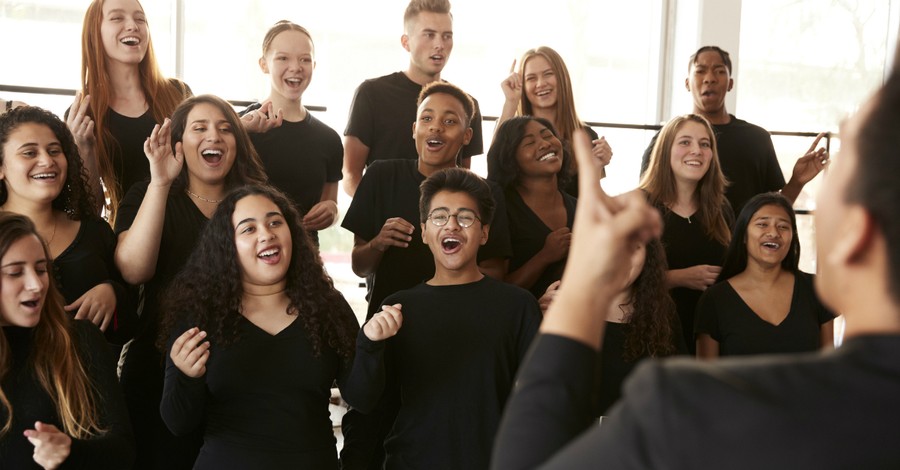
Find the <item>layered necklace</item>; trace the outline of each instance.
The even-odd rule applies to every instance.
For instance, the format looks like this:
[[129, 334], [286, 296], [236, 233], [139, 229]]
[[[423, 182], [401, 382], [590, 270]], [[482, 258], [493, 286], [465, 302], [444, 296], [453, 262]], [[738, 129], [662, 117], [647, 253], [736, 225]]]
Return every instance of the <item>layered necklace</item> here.
[[185, 191], [191, 196], [202, 201], [213, 204], [217, 204], [221, 202], [222, 202], [223, 199], [219, 199], [217, 200], [213, 199], [209, 199], [193, 192], [189, 189], [185, 187]]

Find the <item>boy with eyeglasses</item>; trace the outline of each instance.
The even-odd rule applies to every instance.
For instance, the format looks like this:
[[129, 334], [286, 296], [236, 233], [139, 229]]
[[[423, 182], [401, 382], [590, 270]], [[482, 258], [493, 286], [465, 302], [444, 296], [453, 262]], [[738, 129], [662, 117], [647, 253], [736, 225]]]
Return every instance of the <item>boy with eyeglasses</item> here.
[[435, 275], [426, 282], [387, 297], [381, 311], [365, 324], [358, 337], [355, 382], [365, 389], [353, 406], [363, 411], [371, 408], [383, 396], [402, 396], [398, 415], [384, 444], [386, 456], [385, 468], [476, 469], [489, 467], [491, 449], [502, 411], [514, 383], [516, 372], [540, 324], [541, 316], [538, 304], [528, 291], [483, 275], [476, 262], [477, 251], [489, 240], [490, 224], [495, 211], [490, 187], [483, 179], [465, 169], [452, 168], [435, 172], [421, 185], [420, 215], [422, 238], [433, 254]]

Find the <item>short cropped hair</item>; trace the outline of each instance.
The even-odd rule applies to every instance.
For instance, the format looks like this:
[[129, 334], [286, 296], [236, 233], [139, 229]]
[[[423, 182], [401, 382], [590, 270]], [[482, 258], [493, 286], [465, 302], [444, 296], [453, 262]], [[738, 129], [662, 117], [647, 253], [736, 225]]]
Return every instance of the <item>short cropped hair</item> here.
[[475, 200], [478, 206], [478, 215], [483, 225], [489, 225], [492, 221], [495, 209], [495, 203], [490, 185], [483, 179], [471, 171], [463, 168], [447, 168], [434, 173], [420, 185], [420, 202], [419, 206], [421, 223], [425, 223], [428, 219], [431, 202], [434, 196], [440, 191], [444, 191], [467, 194]]
[[694, 54], [690, 56], [689, 63], [689, 72], [697, 62], [699, 55], [705, 52], [717, 52], [723, 61], [728, 71], [729, 75], [732, 75], [732, 61], [728, 52], [717, 46], [708, 45], [710, 46], [704, 46], [698, 49]]
[[424, 87], [420, 93], [417, 102], [417, 106], [421, 105], [424, 100], [430, 95], [438, 93], [442, 93], [450, 95], [458, 100], [462, 105], [466, 114], [465, 119], [465, 126], [469, 127], [474, 116], [475, 108], [473, 99], [464, 91], [458, 87], [449, 83], [443, 82], [432, 82]]
[[447, 14], [453, 16], [450, 12], [451, 6], [449, 0], [411, 0], [405, 11], [403, 21], [405, 31], [406, 30], [410, 22], [422, 12], [428, 12], [442, 14]]

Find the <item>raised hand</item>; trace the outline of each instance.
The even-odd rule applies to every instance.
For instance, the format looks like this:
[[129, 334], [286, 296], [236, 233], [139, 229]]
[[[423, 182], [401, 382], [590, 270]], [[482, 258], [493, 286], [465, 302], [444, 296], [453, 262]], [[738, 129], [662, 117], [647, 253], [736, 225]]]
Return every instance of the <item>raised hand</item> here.
[[241, 117], [241, 121], [246, 131], [254, 133], [264, 133], [274, 128], [282, 126], [283, 120], [283, 110], [279, 109], [274, 113], [273, 106], [271, 100], [267, 100], [262, 103], [260, 108], [247, 113]]
[[813, 179], [829, 164], [830, 160], [825, 147], [816, 148], [820, 141], [827, 133], [823, 132], [817, 135], [814, 141], [806, 153], [797, 160], [793, 168], [791, 180], [801, 185], [804, 185]]
[[170, 352], [170, 356], [177, 368], [184, 374], [189, 377], [196, 378], [203, 376], [206, 371], [206, 366], [209, 356], [209, 342], [204, 340], [206, 337], [206, 332], [195, 327], [188, 330], [178, 337], [174, 343]]
[[171, 144], [171, 122], [167, 117], [162, 126], [156, 124], [144, 144], [144, 152], [150, 162], [151, 183], [159, 185], [169, 185], [179, 174], [184, 163], [184, 158], [181, 142], [176, 143], [174, 154]]
[[85, 319], [90, 321], [99, 327], [101, 331], [106, 331], [114, 316], [116, 308], [116, 301], [115, 292], [111, 284], [107, 283], [101, 283], [86, 292], [80, 297], [72, 303], [63, 308], [68, 312], [77, 311], [74, 319]]
[[409, 246], [414, 230], [414, 226], [402, 218], [396, 217], [386, 220], [379, 234], [369, 242], [372, 247], [379, 251], [384, 252], [390, 247], [396, 247], [405, 248]]
[[66, 124], [73, 136], [76, 144], [79, 148], [80, 152], [88, 152], [92, 150], [95, 144], [94, 127], [94, 121], [86, 114], [90, 107], [90, 95], [84, 95], [80, 92], [78, 92], [66, 118]]
[[367, 338], [372, 341], [381, 341], [389, 338], [397, 334], [402, 325], [403, 317], [401, 312], [402, 304], [395, 304], [391, 306], [387, 305], [383, 306], [383, 310], [375, 314], [363, 327], [363, 331]]
[[517, 106], [520, 99], [521, 99], [522, 87], [522, 83], [520, 75], [515, 70], [516, 60], [514, 59], [510, 68], [509, 76], [501, 82], [501, 89], [502, 89], [507, 102], [515, 102]]
[[609, 164], [613, 155], [612, 149], [606, 140], [604, 135], [600, 137], [600, 138], [592, 141], [592, 147], [591, 152], [593, 157], [602, 163], [603, 168], [604, 167]]
[[34, 447], [33, 460], [46, 470], [56, 469], [67, 459], [71, 451], [71, 445], [72, 441], [70, 437], [51, 424], [47, 424], [37, 421], [34, 429], [24, 431], [24, 435]]

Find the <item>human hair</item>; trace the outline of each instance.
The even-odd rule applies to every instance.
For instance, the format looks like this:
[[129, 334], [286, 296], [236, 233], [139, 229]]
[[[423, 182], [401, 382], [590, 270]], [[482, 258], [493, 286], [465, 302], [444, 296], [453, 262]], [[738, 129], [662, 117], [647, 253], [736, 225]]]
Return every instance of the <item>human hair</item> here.
[[[230, 126], [236, 140], [236, 158], [233, 166], [226, 176], [225, 184], [228, 189], [244, 184], [265, 184], [268, 179], [263, 168], [260, 158], [238, 116], [230, 104], [216, 96], [207, 94], [188, 98], [177, 107], [171, 118], [171, 144], [174, 153], [176, 143], [182, 141], [187, 125], [187, 119], [190, 112], [194, 107], [200, 104], [208, 104], [218, 109], [223, 115]], [[177, 179], [184, 187], [188, 187], [188, 165], [185, 163]]]
[[264, 37], [262, 45], [262, 57], [264, 58], [268, 52], [274, 39], [281, 33], [287, 31], [296, 31], [302, 33], [308, 37], [313, 47], [313, 53], [315, 50], [315, 46], [310, 32], [304, 27], [287, 20], [281, 20], [277, 22], [269, 29]]
[[900, 187], [897, 183], [897, 176], [900, 172], [900, 156], [897, 151], [900, 146], [900, 103], [900, 49], [899, 47], [893, 70], [883, 86], [872, 98], [872, 105], [859, 128], [855, 141], [857, 164], [844, 196], [848, 203], [861, 205], [871, 216], [886, 241], [888, 281], [888, 290], [895, 302], [900, 303], [900, 207], [897, 203], [900, 199]]
[[348, 363], [352, 360], [358, 326], [349, 305], [337, 289], [323, 267], [316, 248], [302, 225], [301, 217], [286, 195], [267, 185], [245, 185], [232, 190], [219, 205], [202, 232], [195, 249], [162, 298], [163, 325], [156, 345], [164, 351], [172, 334], [187, 322], [209, 332], [210, 340], [217, 346], [226, 347], [240, 340], [239, 329], [244, 291], [235, 241], [235, 229], [232, 218], [237, 203], [246, 197], [256, 195], [262, 196], [275, 203], [284, 218], [291, 235], [291, 257], [286, 275], [286, 294], [290, 301], [287, 314], [297, 316], [309, 336], [314, 355], [319, 357], [324, 346], [331, 347]]
[[695, 122], [704, 126], [709, 137], [712, 154], [707, 172], [699, 181], [696, 191], [698, 195], [699, 203], [697, 218], [703, 226], [707, 236], [724, 245], [729, 245], [730, 233], [725, 217], [724, 207], [726, 203], [725, 192], [727, 181], [722, 171], [718, 155], [715, 134], [709, 122], [701, 116], [694, 113], [673, 118], [661, 129], [651, 153], [649, 165], [641, 180], [639, 187], [645, 191], [651, 204], [667, 206], [677, 200], [676, 180], [671, 165], [671, 153], [679, 130], [688, 122]]
[[[488, 172], [487, 179], [496, 183], [505, 189], [511, 185], [518, 184], [520, 175], [520, 169], [517, 157], [518, 148], [525, 136], [526, 126], [531, 122], [538, 122], [552, 132], [554, 136], [561, 139], [553, 125], [547, 119], [531, 116], [518, 116], [506, 120], [499, 125], [487, 154]], [[557, 176], [557, 183], [559, 188], [564, 188], [570, 179], [571, 165], [571, 156], [564, 144], [561, 149], [562, 153], [562, 167]]]
[[690, 71], [697, 62], [699, 56], [705, 52], [715, 52], [719, 54], [730, 76], [732, 73], [732, 61], [728, 52], [717, 46], [709, 45], [700, 48], [693, 54], [689, 57], [689, 66], [688, 70]]
[[445, 14], [452, 16], [450, 11], [451, 7], [449, 0], [411, 0], [406, 9], [404, 14], [403, 21], [404, 30], [410, 33], [409, 28], [412, 21], [417, 18], [420, 13], [425, 12]]
[[631, 286], [632, 313], [626, 317], [627, 322], [623, 357], [625, 361], [632, 362], [644, 357], [662, 357], [676, 353], [673, 324], [677, 321], [676, 308], [665, 282], [665, 276], [668, 269], [665, 253], [661, 242], [657, 239], [653, 239], [645, 245], [646, 256], [642, 270]]
[[428, 219], [431, 202], [436, 193], [443, 191], [458, 193], [465, 193], [474, 199], [478, 207], [478, 215], [483, 225], [489, 225], [493, 219], [495, 208], [493, 194], [489, 185], [485, 180], [471, 171], [463, 168], [448, 168], [437, 171], [421, 183], [419, 208], [420, 212], [420, 222], [425, 223]]
[[746, 269], [748, 260], [747, 247], [747, 231], [754, 215], [765, 206], [774, 205], [783, 209], [789, 217], [793, 234], [788, 252], [781, 264], [782, 269], [796, 274], [799, 270], [800, 252], [801, 248], [797, 230], [796, 216], [791, 203], [785, 196], [778, 192], [769, 192], [756, 195], [745, 204], [735, 222], [730, 243], [727, 249], [722, 269], [716, 281], [721, 282], [736, 276]]
[[[46, 126], [55, 136], [59, 142], [67, 164], [66, 178], [65, 183], [61, 191], [51, 203], [54, 209], [65, 212], [70, 219], [81, 220], [95, 214], [95, 202], [87, 181], [87, 174], [73, 137], [66, 124], [54, 114], [41, 108], [30, 106], [22, 106], [0, 116], [0, 166], [5, 160], [6, 156], [3, 152], [3, 148], [8, 141], [10, 135], [21, 125], [31, 123]], [[6, 204], [8, 196], [5, 179], [0, 186], [0, 205]]]
[[[524, 73], [527, 62], [536, 56], [542, 56], [549, 62], [557, 79], [556, 119], [559, 124], [558, 130], [563, 139], [563, 143], [568, 147], [576, 130], [584, 126], [575, 109], [571, 77], [563, 59], [554, 49], [546, 46], [541, 46], [525, 52], [519, 61], [519, 74], [524, 84]], [[528, 99], [523, 85], [519, 108], [519, 115], [530, 115], [534, 114], [532, 103]]]
[[[63, 308], [64, 300], [55, 287], [54, 275], [48, 274], [48, 287], [37, 325], [33, 329], [33, 349], [29, 352], [27, 367], [53, 401], [62, 424], [63, 432], [76, 439], [82, 439], [106, 432], [100, 426], [100, 399], [87, 374], [86, 367], [78, 353], [70, 316]], [[51, 259], [47, 246], [38, 233], [32, 221], [26, 216], [9, 212], [0, 212], [0, 260], [4, 257], [13, 244], [24, 237], [34, 236], [40, 241], [47, 261]], [[5, 334], [0, 334], [0, 383], [12, 369], [11, 352]], [[12, 427], [14, 410], [7, 396], [7, 391], [0, 386], [0, 409], [5, 409], [6, 419], [0, 428], [0, 436], [4, 436]]]
[[417, 102], [417, 106], [421, 105], [428, 96], [439, 93], [447, 94], [458, 100], [463, 107], [465, 114], [465, 126], [469, 127], [474, 116], [475, 108], [474, 102], [468, 94], [460, 88], [450, 83], [437, 81], [430, 83], [424, 86], [419, 95]]
[[[114, 220], [118, 205], [126, 188], [122, 188], [115, 175], [112, 156], [119, 145], [114, 135], [110, 132], [106, 118], [113, 96], [112, 80], [107, 69], [108, 60], [101, 36], [104, 0], [93, 0], [86, 11], [83, 24], [82, 37], [81, 87], [84, 93], [91, 97], [87, 114], [93, 121], [96, 140], [95, 151], [98, 159], [99, 173], [108, 194], [110, 220]], [[183, 99], [191, 94], [189, 88], [180, 81], [167, 79], [163, 76], [156, 59], [148, 29], [146, 54], [138, 65], [141, 88], [152, 116], [160, 124], [169, 116]]]

